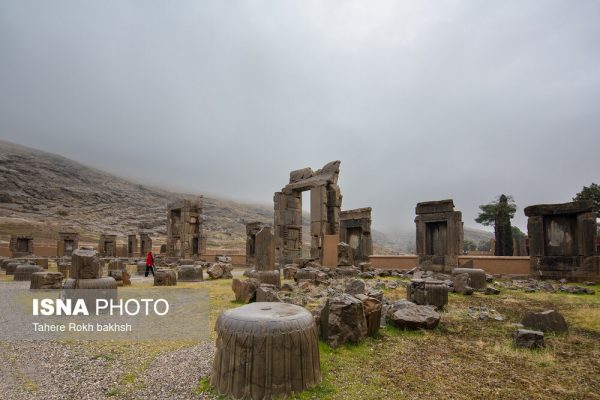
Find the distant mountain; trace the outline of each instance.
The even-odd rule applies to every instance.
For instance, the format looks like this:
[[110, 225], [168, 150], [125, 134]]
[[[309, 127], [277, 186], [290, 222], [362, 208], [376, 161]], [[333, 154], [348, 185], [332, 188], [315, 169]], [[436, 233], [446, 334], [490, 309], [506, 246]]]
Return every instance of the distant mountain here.
[[[168, 202], [180, 197], [197, 197], [193, 195], [178, 193], [135, 183], [57, 155], [0, 140], [0, 240], [8, 240], [11, 233], [33, 233], [37, 239], [53, 240], [62, 228], [68, 226], [80, 231], [84, 240], [95, 241], [101, 233], [116, 233], [123, 237], [130, 232], [136, 232], [140, 228], [152, 230], [155, 238], [163, 238], [166, 234], [166, 206]], [[245, 223], [252, 221], [273, 222], [273, 206], [245, 204], [222, 198], [204, 197], [204, 221], [209, 247], [245, 248]], [[375, 254], [396, 254], [414, 252], [414, 230], [390, 234], [374, 230], [373, 235]], [[493, 237], [489, 232], [465, 228], [465, 237], [476, 242]], [[307, 224], [303, 231], [310, 232]]]
[[[169, 201], [182, 197], [198, 197], [137, 184], [57, 155], [6, 142], [0, 140], [0, 233], [5, 241], [12, 232], [31, 232], [38, 238], [52, 239], [59, 230], [66, 226], [77, 228], [86, 240], [96, 240], [101, 233], [116, 233], [122, 235], [144, 228], [149, 229], [159, 236], [166, 234], [166, 206]], [[245, 222], [250, 221], [262, 221], [268, 223], [272, 221], [272, 208], [261, 205], [242, 204], [230, 200], [215, 198], [203, 198], [205, 226], [208, 235], [209, 246], [242, 246], [245, 242]]]

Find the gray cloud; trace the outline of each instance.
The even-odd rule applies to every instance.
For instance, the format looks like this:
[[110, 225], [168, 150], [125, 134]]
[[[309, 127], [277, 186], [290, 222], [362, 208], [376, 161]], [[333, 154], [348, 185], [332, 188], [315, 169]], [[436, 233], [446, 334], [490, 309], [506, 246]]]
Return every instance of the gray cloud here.
[[138, 181], [270, 204], [273, 192], [285, 185], [290, 170], [310, 166], [316, 169], [333, 158], [342, 160], [340, 182], [346, 208], [373, 206], [375, 227], [389, 231], [412, 225], [415, 202], [453, 197], [467, 225], [474, 226], [477, 207], [503, 193], [512, 194], [520, 207], [516, 224], [525, 229], [522, 208], [528, 204], [567, 201], [583, 186], [598, 180], [600, 127], [600, 3], [593, 1], [424, 2], [306, 1], [299, 2], [159, 1], [14, 1], [0, 2], [0, 135], [5, 139], [57, 153]]

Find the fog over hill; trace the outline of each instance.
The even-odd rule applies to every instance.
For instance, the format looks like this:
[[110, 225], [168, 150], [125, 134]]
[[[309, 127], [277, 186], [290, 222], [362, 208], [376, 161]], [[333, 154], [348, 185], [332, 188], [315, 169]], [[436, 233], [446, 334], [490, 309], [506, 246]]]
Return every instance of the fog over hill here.
[[[38, 239], [53, 240], [58, 231], [67, 226], [79, 230], [85, 240], [96, 240], [100, 233], [116, 233], [123, 237], [130, 232], [135, 232], [140, 228], [151, 229], [155, 238], [160, 239], [166, 234], [166, 204], [176, 198], [197, 196], [193, 194], [178, 193], [135, 183], [57, 155], [0, 140], [0, 239], [7, 240], [10, 233], [31, 233]], [[245, 223], [253, 220], [272, 224], [273, 208], [268, 204], [245, 204], [224, 198], [204, 197], [204, 217], [209, 247], [243, 248], [245, 241]], [[414, 247], [414, 231], [407, 230], [393, 233], [373, 232], [376, 253], [391, 253], [410, 252]], [[475, 241], [492, 236], [489, 232], [465, 229], [465, 237]]]

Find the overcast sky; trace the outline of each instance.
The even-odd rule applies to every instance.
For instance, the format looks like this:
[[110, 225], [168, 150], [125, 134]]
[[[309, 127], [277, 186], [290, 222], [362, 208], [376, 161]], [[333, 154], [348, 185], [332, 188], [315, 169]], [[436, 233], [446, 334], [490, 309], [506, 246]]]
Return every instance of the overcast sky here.
[[569, 201], [584, 185], [600, 181], [600, 1], [592, 1], [294, 1], [51, 1], [1, 0], [0, 5], [0, 138], [62, 155], [141, 182], [271, 205], [273, 193], [287, 184], [290, 170], [311, 166], [315, 170], [330, 160], [341, 159], [340, 183], [344, 209], [372, 206], [374, 228], [390, 231], [413, 226], [415, 203], [452, 197], [466, 225], [476, 227], [477, 207], [504, 193], [513, 195], [519, 207], [515, 223], [525, 230], [526, 222], [522, 209], [529, 204]]

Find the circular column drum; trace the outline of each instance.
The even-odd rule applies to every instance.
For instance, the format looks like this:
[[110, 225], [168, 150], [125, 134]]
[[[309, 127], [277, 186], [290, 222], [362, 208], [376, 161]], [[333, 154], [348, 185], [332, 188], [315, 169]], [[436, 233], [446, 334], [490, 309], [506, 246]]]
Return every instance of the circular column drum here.
[[223, 312], [216, 322], [217, 346], [210, 383], [222, 394], [238, 399], [269, 399], [275, 397], [284, 397], [304, 390], [311, 386], [321, 382], [320, 363], [317, 328], [312, 314], [302, 307], [286, 303], [256, 302]]

